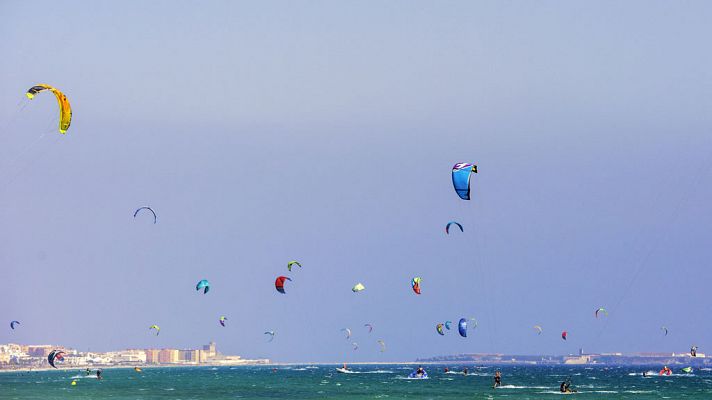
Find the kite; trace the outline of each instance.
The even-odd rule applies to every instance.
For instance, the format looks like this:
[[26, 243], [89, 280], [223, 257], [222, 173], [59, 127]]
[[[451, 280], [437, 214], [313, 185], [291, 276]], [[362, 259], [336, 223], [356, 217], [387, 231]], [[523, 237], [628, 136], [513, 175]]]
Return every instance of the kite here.
[[359, 292], [365, 289], [365, 286], [361, 283], [357, 283], [357, 284], [353, 286], [352, 291], [355, 292]]
[[348, 328], [342, 328], [341, 331], [346, 332], [346, 339], [349, 339], [351, 336], [351, 330]]
[[541, 326], [537, 325], [536, 325], [532, 328], [536, 330], [538, 335], [542, 335], [541, 334], [543, 330]]
[[54, 94], [58, 102], [60, 114], [59, 117], [59, 131], [61, 134], [65, 134], [71, 124], [72, 112], [70, 104], [66, 96], [62, 92], [55, 88], [46, 84], [38, 84], [27, 90], [26, 95], [29, 99], [33, 99], [38, 93], [48, 90]]
[[352, 343], [353, 349], [353, 350], [357, 350], [359, 348], [358, 343], [354, 342]]
[[225, 316], [221, 316], [219, 319], [219, 323], [224, 327], [225, 327], [225, 321], [227, 321], [227, 318]]
[[210, 287], [210, 282], [209, 284], [208, 280], [202, 279], [204, 280], [200, 280], [196, 285], [196, 291], [200, 291], [200, 289], [203, 289], [203, 293], [205, 294], [209, 291]]
[[460, 228], [461, 232], [464, 232], [464, 230], [461, 224], [455, 221], [452, 221], [448, 222], [445, 229], [447, 235], [448, 234], [449, 236], [449, 230], [451, 225], [454, 224], [458, 226]]
[[296, 265], [300, 267], [300, 268], [302, 267], [300, 263], [297, 261], [291, 260], [293, 261], [289, 261], [287, 266], [289, 271], [291, 272], [292, 268], [292, 265]]
[[667, 336], [668, 334], [668, 329], [664, 326], [662, 326], [661, 329], [662, 330], [664, 331], [664, 336]]
[[143, 206], [135, 210], [134, 217], [135, 219], [136, 217], [141, 210], [146, 210], [150, 211], [153, 215], [154, 219], [154, 224], [156, 224], [157, 220], [157, 216], [154, 210], [150, 207], [146, 206]]
[[450, 324], [453, 322], [450, 321], [446, 321], [444, 325], [447, 330], [448, 330], [452, 329], [450, 328]]
[[139, 367], [134, 367], [134, 371], [137, 372], [142, 372], [142, 369]]
[[369, 331], [369, 333], [371, 333], [373, 329], [373, 326], [370, 324], [364, 324], [364, 327], [368, 327]]
[[383, 340], [379, 340], [377, 341], [381, 346], [381, 350], [379, 351], [384, 352], [385, 352], [386, 348], [385, 342]]
[[20, 325], [20, 322], [16, 320], [14, 320], [10, 322], [10, 328], [14, 330], [16, 325]]
[[156, 330], [156, 336], [158, 336], [160, 332], [160, 327], [154, 324], [149, 327], [149, 330], [154, 329]]
[[470, 179], [471, 173], [477, 173], [477, 165], [468, 163], [456, 163], [452, 169], [452, 180], [454, 189], [460, 198], [464, 200], [471, 200], [470, 191]]
[[412, 288], [415, 293], [419, 295], [421, 294], [420, 283], [422, 279], [420, 277], [416, 277], [412, 279], [411, 284]]
[[465, 318], [461, 318], [458, 323], [458, 330], [459, 334], [463, 337], [467, 337], [467, 321]]
[[59, 361], [63, 361], [64, 359], [63, 357], [64, 351], [54, 350], [49, 353], [48, 357], [48, 361], [50, 365], [54, 368], [58, 368], [55, 365], [55, 360]]
[[561, 336], [563, 340], [567, 340], [567, 335], [568, 335], [567, 331], [563, 331], [561, 335]]
[[443, 335], [445, 334], [443, 330], [443, 326], [445, 326], [441, 323], [438, 323], [436, 326], [436, 332], [437, 330], [438, 334]]
[[275, 283], [275, 287], [277, 291], [283, 294], [286, 294], [284, 287], [285, 281], [287, 280], [292, 281], [290, 277], [280, 276], [276, 278]]
[[266, 334], [270, 335], [270, 339], [267, 341], [269, 342], [273, 341], [275, 334], [275, 332], [273, 331], [267, 331], [263, 333]]
[[598, 318], [599, 314], [599, 312], [601, 312], [606, 316], [608, 316], [608, 313], [606, 309], [601, 307], [602, 308], [598, 308], [595, 312], [595, 317]]

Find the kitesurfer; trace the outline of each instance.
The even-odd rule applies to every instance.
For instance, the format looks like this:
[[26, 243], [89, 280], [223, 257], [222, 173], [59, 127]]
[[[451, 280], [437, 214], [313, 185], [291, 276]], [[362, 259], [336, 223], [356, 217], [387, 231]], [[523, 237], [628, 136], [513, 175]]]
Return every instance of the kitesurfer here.
[[447, 367], [445, 367], [444, 370], [445, 373], [448, 373], [449, 372], [449, 368]]
[[696, 357], [696, 354], [697, 346], [692, 346], [690, 352], [690, 353], [692, 357]]
[[97, 379], [100, 380], [102, 379], [102, 370], [100, 369], [99, 368], [96, 372]]
[[91, 370], [88, 368], [86, 368], [86, 372], [85, 370], [86, 375], [90, 375], [91, 374]]
[[659, 375], [671, 375], [672, 371], [669, 367], [665, 366], [659, 371]]
[[494, 381], [494, 385], [493, 388], [495, 388], [501, 386], [501, 373], [498, 369], [495, 373]]
[[647, 371], [644, 371], [642, 374], [643, 377], [647, 377]]
[[464, 367], [463, 370], [463, 375], [467, 375], [468, 374], [468, 370], [467, 367]]
[[570, 388], [571, 384], [570, 377], [565, 380], [565, 381], [561, 383], [560, 388], [560, 392], [563, 393], [574, 393], [575, 391]]

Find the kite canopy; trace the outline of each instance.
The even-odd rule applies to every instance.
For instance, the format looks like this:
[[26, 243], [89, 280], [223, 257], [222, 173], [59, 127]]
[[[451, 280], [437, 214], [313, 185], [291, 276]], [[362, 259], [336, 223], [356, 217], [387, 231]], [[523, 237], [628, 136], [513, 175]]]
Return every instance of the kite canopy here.
[[599, 314], [599, 313], [603, 313], [606, 316], [608, 316], [608, 313], [606, 309], [601, 307], [602, 308], [598, 308], [595, 312], [595, 317], [598, 318]]
[[445, 326], [441, 323], [438, 323], [436, 326], [436, 332], [437, 330], [438, 334], [443, 335], [445, 334], [443, 330], [443, 326]]
[[364, 324], [364, 327], [368, 327], [369, 331], [370, 334], [373, 330], [373, 326], [370, 324]]
[[450, 330], [450, 325], [452, 322], [448, 320], [448, 322], [447, 320], [444, 324], [446, 329], [449, 330]]
[[688, 374], [693, 372], [693, 371], [692, 367], [684, 367], [686, 368], [682, 368], [681, 371], [685, 373], [689, 373]]
[[60, 115], [59, 122], [59, 133], [65, 134], [71, 124], [72, 112], [70, 104], [66, 96], [59, 90], [47, 84], [37, 84], [26, 91], [26, 95], [29, 99], [33, 99], [38, 93], [45, 91], [49, 91], [54, 94], [58, 102]]
[[302, 267], [300, 263], [298, 261], [292, 260], [293, 261], [289, 261], [287, 266], [289, 271], [291, 272], [292, 268], [292, 265], [296, 265], [300, 267], [300, 268]]
[[205, 294], [209, 291], [210, 287], [210, 283], [205, 279], [203, 279], [198, 282], [196, 286], [196, 291], [201, 291], [199, 290], [203, 289], [203, 293]]
[[537, 325], [536, 324], [533, 328], [536, 330], [538, 335], [540, 335], [541, 334], [543, 330], [541, 326]]
[[385, 352], [386, 348], [386, 345], [384, 341], [383, 340], [379, 340], [377, 341], [381, 346], [381, 350], [379, 351], [384, 352]]
[[159, 326], [154, 324], [149, 327], [149, 330], [154, 329], [156, 330], [156, 336], [158, 336], [160, 332], [160, 328]]
[[352, 343], [353, 349], [353, 350], [357, 350], [359, 348], [358, 343], [354, 342]]
[[286, 294], [284, 287], [285, 281], [287, 280], [292, 281], [291, 278], [284, 276], [280, 276], [276, 278], [275, 283], [275, 287], [277, 291], [283, 294]]
[[467, 337], [467, 321], [465, 318], [461, 318], [458, 323], [458, 330], [459, 334], [463, 337]]
[[470, 191], [470, 179], [471, 173], [477, 173], [477, 165], [468, 163], [456, 163], [452, 169], [452, 180], [454, 188], [459, 197], [464, 200], [471, 200]]
[[227, 318], [225, 316], [221, 316], [219, 320], [219, 322], [224, 328], [225, 326], [225, 321], [227, 321]]
[[66, 354], [62, 351], [56, 350], [54, 350], [49, 353], [48, 357], [48, 361], [50, 365], [54, 368], [58, 368], [54, 365], [56, 360], [60, 361], [63, 361], [63, 355]]
[[269, 342], [273, 341], [275, 334], [275, 332], [273, 331], [267, 331], [263, 333], [269, 335], [270, 335], [270, 339], [267, 341]]
[[14, 330], [16, 325], [19, 325], [20, 323], [19, 321], [15, 320], [14, 320], [10, 322], [10, 328]]
[[450, 226], [454, 224], [458, 226], [462, 233], [464, 230], [461, 224], [455, 221], [451, 221], [447, 223], [446, 228], [446, 234], [450, 235], [449, 234], [449, 232]]
[[351, 330], [348, 328], [342, 328], [341, 331], [346, 333], [346, 339], [349, 339], [351, 336]]
[[154, 219], [154, 224], [156, 224], [157, 220], [157, 216], [154, 210], [150, 207], [146, 206], [142, 206], [135, 210], [134, 217], [135, 218], [141, 210], [146, 210], [150, 211], [153, 215]]
[[667, 336], [668, 334], [668, 329], [664, 326], [662, 326], [661, 329], [662, 330], [664, 331], [664, 336]]
[[414, 292], [419, 295], [421, 294], [420, 284], [422, 279], [419, 277], [414, 277], [411, 282], [411, 285]]
[[365, 289], [365, 286], [361, 283], [357, 283], [357, 284], [353, 286], [352, 291], [355, 292], [359, 292]]
[[567, 331], [563, 331], [561, 335], [561, 336], [563, 340], [567, 340], [567, 335], [568, 335]]

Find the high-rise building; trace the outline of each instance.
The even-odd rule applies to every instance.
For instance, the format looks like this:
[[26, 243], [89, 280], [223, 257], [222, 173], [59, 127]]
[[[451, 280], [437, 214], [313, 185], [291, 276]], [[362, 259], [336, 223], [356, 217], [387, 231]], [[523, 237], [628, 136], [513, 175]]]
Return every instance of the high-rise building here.
[[158, 359], [160, 363], [177, 363], [179, 358], [179, 351], [176, 349], [162, 349], [159, 353]]
[[160, 350], [156, 349], [147, 349], [145, 350], [146, 358], [146, 363], [152, 364], [156, 364], [159, 363], [159, 356]]
[[204, 345], [203, 347], [203, 351], [207, 352], [207, 358], [211, 358], [215, 357], [217, 353], [216, 348], [216, 343], [212, 340], [208, 345]]
[[180, 350], [179, 353], [179, 361], [186, 362], [192, 362], [197, 363], [200, 361], [199, 358], [199, 350], [195, 350], [189, 349], [187, 350]]

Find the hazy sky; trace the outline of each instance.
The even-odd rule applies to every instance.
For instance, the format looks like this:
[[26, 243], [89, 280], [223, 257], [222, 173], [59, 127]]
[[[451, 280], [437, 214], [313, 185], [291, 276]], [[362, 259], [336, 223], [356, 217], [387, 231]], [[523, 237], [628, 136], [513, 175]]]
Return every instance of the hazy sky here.
[[[437, 1], [74, 2], [0, 1], [0, 141], [0, 342], [60, 344], [82, 349], [107, 350], [131, 347], [194, 347], [213, 339], [224, 353], [286, 361], [408, 360], [440, 354], [487, 352], [564, 354], [579, 351], [687, 351], [692, 343], [712, 354], [712, 323], [709, 318], [712, 245], [712, 51], [712, 3], [701, 1], [582, 2], [578, 1]], [[56, 134], [57, 104], [48, 93], [26, 102], [23, 92], [37, 82], [61, 87], [75, 110], [67, 136]], [[452, 189], [449, 172], [455, 162], [478, 162], [471, 201], [461, 201]], [[434, 331], [437, 322], [475, 316], [480, 326], [465, 339], [451, 331], [443, 338]], [[147, 215], [133, 219], [134, 209], [150, 204], [159, 215], [155, 226]], [[446, 236], [443, 227], [450, 219], [463, 223], [466, 232]], [[290, 275], [286, 296], [274, 291], [275, 276]], [[196, 281], [206, 278], [213, 284], [207, 296], [194, 291]], [[422, 294], [416, 297], [409, 285], [411, 277], [422, 276]], [[607, 307], [610, 317], [594, 319], [595, 308]], [[287, 273], [286, 263], [298, 259], [304, 267]], [[367, 289], [355, 295], [349, 288], [362, 281]], [[265, 329], [278, 332], [274, 342], [266, 343]], [[162, 326], [158, 338], [147, 330], [152, 323]], [[220, 314], [229, 317], [227, 329], [217, 324]], [[344, 340], [343, 327], [353, 329], [353, 340]], [[23, 324], [13, 332], [7, 324], [14, 318]], [[377, 339], [384, 339], [389, 350], [380, 354]], [[539, 337], [531, 326], [540, 324], [545, 332]], [[560, 331], [569, 330], [569, 341], [560, 340]]]

